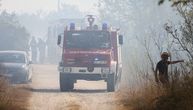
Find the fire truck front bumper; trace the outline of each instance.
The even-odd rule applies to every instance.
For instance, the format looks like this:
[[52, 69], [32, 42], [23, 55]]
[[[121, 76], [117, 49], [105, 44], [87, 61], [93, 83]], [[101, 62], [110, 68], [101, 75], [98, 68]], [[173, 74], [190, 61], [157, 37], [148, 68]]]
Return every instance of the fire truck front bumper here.
[[84, 67], [59, 67], [60, 74], [64, 74], [70, 76], [74, 79], [78, 79], [91, 80], [101, 80], [106, 79], [108, 74], [112, 74], [113, 73], [110, 68], [111, 67], [98, 67], [92, 68], [86, 67], [88, 68]]

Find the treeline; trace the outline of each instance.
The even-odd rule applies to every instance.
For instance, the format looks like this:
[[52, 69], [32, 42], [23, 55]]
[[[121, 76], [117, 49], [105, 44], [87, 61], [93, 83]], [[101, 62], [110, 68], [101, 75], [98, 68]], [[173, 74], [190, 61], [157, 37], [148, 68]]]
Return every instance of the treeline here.
[[0, 13], [0, 50], [19, 50], [28, 51], [29, 49], [29, 42], [30, 36], [26, 29], [24, 28], [26, 27], [21, 26], [15, 14], [11, 14], [6, 12], [7, 11], [4, 11]]

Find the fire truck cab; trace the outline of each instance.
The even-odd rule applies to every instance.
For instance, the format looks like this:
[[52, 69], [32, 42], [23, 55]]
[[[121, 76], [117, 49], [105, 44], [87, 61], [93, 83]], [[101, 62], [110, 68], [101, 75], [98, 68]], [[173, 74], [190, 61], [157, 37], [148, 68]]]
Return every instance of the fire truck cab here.
[[58, 36], [58, 40], [57, 45], [61, 47], [62, 49], [62, 57], [60, 62], [58, 68], [60, 75], [60, 87], [61, 91], [69, 91], [73, 90], [74, 86], [74, 83], [78, 80], [86, 80], [90, 81], [105, 80], [107, 83], [107, 90], [108, 92], [112, 92], [116, 90], [121, 79], [122, 68], [121, 51], [121, 46], [123, 43], [123, 36], [119, 34], [118, 30], [111, 30], [108, 26], [107, 24], [103, 24], [101, 29], [99, 29], [97, 25], [93, 25], [95, 19], [94, 19], [92, 15], [89, 15], [88, 18], [89, 26], [85, 29], [76, 29], [75, 23], [71, 23], [69, 28], [65, 29], [63, 34]]

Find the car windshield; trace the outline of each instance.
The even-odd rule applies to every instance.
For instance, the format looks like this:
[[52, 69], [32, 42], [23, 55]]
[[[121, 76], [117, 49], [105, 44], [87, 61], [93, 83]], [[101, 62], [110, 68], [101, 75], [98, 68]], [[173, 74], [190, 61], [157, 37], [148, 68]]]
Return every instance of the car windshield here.
[[100, 48], [101, 49], [110, 48], [110, 36], [108, 32], [94, 31], [96, 32], [90, 31], [85, 31], [83, 32], [69, 32], [67, 33], [66, 42], [66, 47], [69, 48], [77, 48], [92, 49], [96, 49]]
[[0, 53], [0, 63], [25, 63], [25, 56], [23, 54], [15, 53]]

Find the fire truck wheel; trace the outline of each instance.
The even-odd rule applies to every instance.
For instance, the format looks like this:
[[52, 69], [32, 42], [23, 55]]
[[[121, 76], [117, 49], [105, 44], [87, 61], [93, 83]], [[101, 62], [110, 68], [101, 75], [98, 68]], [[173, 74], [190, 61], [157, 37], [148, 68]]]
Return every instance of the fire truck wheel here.
[[71, 80], [69, 76], [64, 74], [60, 73], [60, 90], [63, 92], [67, 91], [71, 91], [74, 87], [74, 83], [73, 80]]
[[114, 92], [115, 90], [115, 78], [114, 74], [109, 74], [107, 78], [107, 91], [110, 92]]

